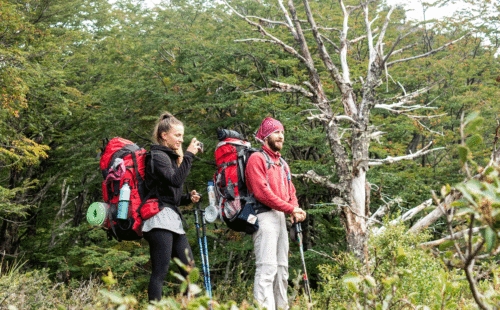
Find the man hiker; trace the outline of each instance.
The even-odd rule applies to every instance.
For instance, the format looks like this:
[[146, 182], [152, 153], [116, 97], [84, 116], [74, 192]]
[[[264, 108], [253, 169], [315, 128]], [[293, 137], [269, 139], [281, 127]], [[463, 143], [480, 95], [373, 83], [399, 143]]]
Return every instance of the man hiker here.
[[256, 258], [256, 272], [254, 284], [254, 297], [261, 307], [265, 307], [269, 310], [288, 309], [287, 289], [288, 283], [288, 259], [289, 243], [285, 215], [290, 213], [292, 222], [297, 221], [303, 221], [307, 215], [298, 205], [295, 188], [291, 181], [290, 169], [279, 153], [283, 146], [284, 140], [284, 127], [278, 120], [268, 117], [262, 123], [256, 135], [257, 140], [263, 144], [262, 152], [256, 152], [251, 155], [248, 161], [245, 174], [249, 190], [260, 203], [256, 208], [259, 225], [259, 229], [253, 234], [254, 251]]

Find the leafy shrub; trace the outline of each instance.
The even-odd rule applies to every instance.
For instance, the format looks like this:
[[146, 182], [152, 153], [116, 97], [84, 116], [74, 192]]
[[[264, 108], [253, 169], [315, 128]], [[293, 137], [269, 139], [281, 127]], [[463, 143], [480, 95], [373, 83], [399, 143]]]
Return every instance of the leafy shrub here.
[[426, 309], [467, 309], [474, 304], [470, 297], [467, 284], [462, 275], [459, 271], [448, 270], [444, 264], [418, 245], [430, 237], [425, 234], [410, 234], [406, 232], [407, 228], [401, 225], [389, 228], [377, 236], [372, 236], [369, 242], [369, 262], [362, 263], [351, 255], [343, 254], [334, 257], [337, 264], [327, 264], [320, 267], [323, 284], [317, 296], [319, 309], [398, 309], [422, 307]]

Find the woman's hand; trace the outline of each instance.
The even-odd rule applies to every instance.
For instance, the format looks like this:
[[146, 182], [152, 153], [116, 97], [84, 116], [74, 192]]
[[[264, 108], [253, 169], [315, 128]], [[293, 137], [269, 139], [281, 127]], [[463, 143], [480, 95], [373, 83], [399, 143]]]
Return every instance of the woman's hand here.
[[193, 138], [188, 148], [187, 147], [187, 151], [191, 152], [192, 154], [196, 155], [200, 149], [201, 146], [200, 145], [201, 142], [199, 141], [195, 138]]
[[196, 190], [194, 190], [190, 192], [190, 198], [192, 202], [196, 203], [200, 200], [201, 196]]

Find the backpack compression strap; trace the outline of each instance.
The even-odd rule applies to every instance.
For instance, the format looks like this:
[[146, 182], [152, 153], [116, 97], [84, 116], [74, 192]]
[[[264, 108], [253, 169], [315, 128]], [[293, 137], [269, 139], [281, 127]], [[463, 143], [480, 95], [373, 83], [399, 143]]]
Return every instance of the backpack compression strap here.
[[[135, 152], [132, 152], [131, 155], [132, 155], [133, 165], [134, 168], [136, 173], [137, 186], [138, 188], [142, 188], [144, 181], [143, 177], [140, 175], [138, 167], [137, 160]], [[143, 200], [143, 195], [142, 190], [138, 190], [141, 201]]]

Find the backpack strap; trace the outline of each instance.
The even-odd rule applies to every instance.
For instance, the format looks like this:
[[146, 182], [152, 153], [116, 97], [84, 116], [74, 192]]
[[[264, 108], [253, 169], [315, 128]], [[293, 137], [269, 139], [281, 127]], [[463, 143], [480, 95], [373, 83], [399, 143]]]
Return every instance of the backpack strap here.
[[[136, 174], [137, 186], [138, 188], [142, 188], [144, 181], [144, 180], [140, 174], [139, 171], [137, 162], [137, 158], [135, 152], [132, 152], [131, 154], [133, 162], [133, 167], [135, 170]], [[139, 193], [141, 201], [143, 200], [143, 192], [142, 194], [140, 189], [138, 192], [140, 192]]]
[[242, 146], [249, 148], [252, 145], [249, 142], [240, 140], [235, 140], [237, 141], [222, 141], [217, 144], [216, 149], [224, 145], [229, 144], [233, 145]]
[[151, 168], [151, 172], [154, 176], [154, 154], [156, 153], [158, 153], [153, 150], [150, 151], [151, 158], [150, 163]]
[[271, 159], [269, 155], [263, 150], [261, 148], [260, 152], [264, 155], [265, 160], [267, 164], [266, 173], [267, 185], [270, 190], [269, 178], [268, 171], [275, 163], [271, 160]]
[[265, 160], [267, 164], [267, 170], [268, 170], [276, 163], [272, 161], [270, 157], [264, 150], [260, 149], [259, 152], [261, 152], [264, 156]]
[[282, 169], [286, 176], [288, 183], [287, 181], [289, 191], [290, 193], [291, 185], [291, 174], [289, 166], [286, 162], [281, 156], [280, 158], [280, 162]]
[[[113, 210], [109, 210], [108, 214], [108, 218], [112, 232], [117, 240], [117, 241], [121, 242], [123, 240], [121, 240], [116, 232], [115, 226], [113, 222], [112, 211]], [[108, 233], [108, 239], [110, 240], [112, 239], [110, 235]], [[114, 204], [115, 206], [117, 205], [115, 204]]]
[[104, 154], [106, 148], [109, 142], [109, 139], [107, 138], [103, 138], [102, 141], [102, 147], [100, 147], [101, 153], [101, 155]]
[[220, 167], [225, 168], [232, 165], [236, 165], [238, 162], [238, 160], [234, 160], [236, 161], [226, 162], [228, 163], [223, 163], [217, 166], [220, 168]]
[[237, 168], [239, 168], [239, 173], [241, 177], [241, 181], [245, 184], [245, 172], [244, 165], [246, 162], [245, 154], [245, 150], [246, 149], [242, 148], [238, 151], [237, 156]]

